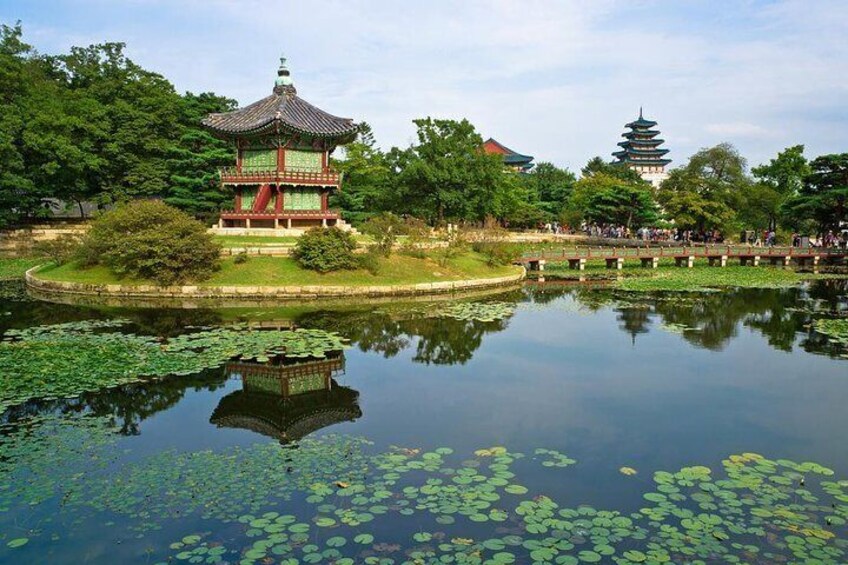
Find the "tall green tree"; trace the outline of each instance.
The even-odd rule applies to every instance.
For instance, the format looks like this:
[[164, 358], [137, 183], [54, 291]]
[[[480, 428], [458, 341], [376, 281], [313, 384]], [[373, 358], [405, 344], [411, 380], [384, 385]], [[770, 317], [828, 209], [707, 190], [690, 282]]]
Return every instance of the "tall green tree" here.
[[811, 170], [808, 162], [804, 155], [804, 145], [795, 145], [782, 151], [767, 163], [753, 168], [751, 172], [757, 181], [745, 199], [745, 204], [741, 209], [743, 216], [751, 227], [776, 229], [781, 208], [787, 200], [800, 192], [805, 178], [810, 174]]
[[195, 215], [204, 215], [215, 212], [231, 200], [231, 196], [221, 190], [217, 175], [218, 168], [233, 164], [235, 151], [230, 143], [212, 136], [206, 129], [201, 126], [201, 121], [207, 114], [231, 111], [237, 106], [235, 100], [209, 93], [194, 94], [188, 91], [180, 100], [179, 138], [171, 147], [168, 154], [167, 166], [170, 174], [166, 202]]
[[342, 189], [331, 197], [331, 205], [341, 208], [346, 219], [357, 222], [362, 220], [371, 214], [391, 207], [386, 200], [387, 186], [391, 178], [391, 170], [387, 156], [378, 148], [371, 126], [363, 121], [356, 140], [344, 147], [344, 159], [333, 159], [333, 164], [343, 175]]
[[845, 204], [848, 199], [848, 153], [819, 156], [810, 163], [811, 172], [805, 179], [799, 193], [784, 204], [784, 213], [798, 220], [812, 220], [817, 224], [819, 231], [838, 230], [842, 223], [848, 221], [848, 209]]
[[539, 162], [530, 173], [521, 177], [526, 184], [530, 192], [522, 200], [539, 208], [544, 218], [548, 221], [558, 219], [574, 187], [577, 178], [572, 172], [557, 167], [553, 164], [548, 162]]
[[481, 150], [482, 139], [470, 122], [427, 118], [414, 120], [417, 129], [417, 143], [407, 150], [395, 152], [390, 156], [398, 176], [392, 187], [392, 204], [397, 212], [411, 214], [438, 223], [448, 220], [468, 220], [481, 221], [488, 216], [503, 217], [516, 202], [517, 181], [513, 175], [505, 170], [500, 156], [488, 154]]
[[586, 165], [580, 170], [583, 177], [591, 176], [595, 174], [600, 173], [631, 183], [647, 183], [641, 178], [640, 174], [631, 168], [617, 162], [613, 162], [605, 161], [601, 156], [596, 156], [588, 161]]
[[592, 223], [620, 225], [629, 228], [639, 227], [653, 224], [659, 219], [657, 206], [650, 185], [641, 181], [637, 183], [621, 179], [602, 172], [596, 172], [578, 180], [568, 204], [566, 217], [571, 224], [576, 225], [585, 220]]
[[752, 181], [747, 175], [747, 162], [730, 143], [723, 143], [714, 147], [703, 149], [694, 154], [684, 167], [673, 170], [662, 184], [657, 195], [667, 217], [674, 220], [679, 228], [703, 230], [719, 229], [725, 231], [735, 228], [737, 217], [736, 211], [744, 200], [743, 196], [752, 187]]
[[31, 106], [29, 98], [43, 80], [38, 67], [33, 61], [35, 54], [30, 46], [23, 42], [21, 25], [14, 26], [0, 25], [0, 227], [23, 217], [47, 213], [42, 201], [47, 195], [29, 177], [25, 155], [24, 138], [27, 130], [28, 110]]

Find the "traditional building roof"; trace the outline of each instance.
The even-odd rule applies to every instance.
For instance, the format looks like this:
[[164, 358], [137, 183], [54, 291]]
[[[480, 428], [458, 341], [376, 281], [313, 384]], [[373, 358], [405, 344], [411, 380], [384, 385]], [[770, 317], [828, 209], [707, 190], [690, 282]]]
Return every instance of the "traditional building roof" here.
[[656, 126], [657, 122], [645, 119], [641, 108], [637, 120], [627, 123], [625, 127], [631, 130], [622, 134], [626, 139], [618, 144], [622, 149], [611, 154], [620, 162], [634, 167], [653, 166], [664, 167], [672, 161], [664, 157], [670, 150], [658, 148], [665, 140], [655, 137], [660, 134], [659, 130], [651, 129]]
[[533, 167], [532, 163], [534, 156], [525, 155], [515, 152], [492, 138], [488, 138], [483, 145], [483, 150], [488, 153], [493, 154], [498, 154], [503, 155], [504, 164], [508, 166], [521, 168], [523, 170], [527, 170]]
[[281, 58], [281, 63], [272, 95], [232, 112], [210, 114], [202, 121], [203, 125], [221, 136], [232, 137], [254, 135], [279, 131], [324, 138], [338, 138], [346, 140], [353, 137], [358, 131], [358, 126], [352, 119], [339, 117], [328, 113], [307, 102], [298, 96], [285, 63], [285, 58]]

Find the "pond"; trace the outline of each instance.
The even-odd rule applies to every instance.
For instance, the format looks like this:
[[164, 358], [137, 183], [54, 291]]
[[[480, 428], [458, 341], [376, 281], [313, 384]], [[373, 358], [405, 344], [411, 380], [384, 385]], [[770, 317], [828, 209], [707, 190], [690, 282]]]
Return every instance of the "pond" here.
[[32, 302], [15, 283], [0, 287], [2, 435], [0, 439], [0, 563], [620, 563], [848, 563], [848, 336], [838, 321], [848, 316], [848, 289], [843, 281], [827, 280], [796, 288], [731, 290], [705, 293], [627, 293], [606, 288], [539, 283], [477, 301], [310, 308], [191, 310], [90, 308]]

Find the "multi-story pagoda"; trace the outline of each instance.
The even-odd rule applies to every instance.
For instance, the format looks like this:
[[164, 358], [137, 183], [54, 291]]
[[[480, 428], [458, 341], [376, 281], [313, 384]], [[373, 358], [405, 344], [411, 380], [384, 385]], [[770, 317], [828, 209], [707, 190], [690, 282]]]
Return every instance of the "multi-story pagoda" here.
[[642, 178], [657, 187], [669, 175], [665, 172], [665, 168], [672, 160], [664, 158], [669, 150], [658, 148], [665, 141], [657, 137], [660, 133], [655, 127], [657, 122], [645, 119], [641, 107], [638, 119], [624, 126], [630, 130], [621, 135], [626, 139], [618, 144], [622, 149], [612, 154], [618, 162], [638, 172]]
[[351, 142], [355, 137], [359, 127], [351, 119], [334, 116], [310, 104], [298, 96], [284, 58], [282, 58], [272, 95], [232, 112], [211, 114], [202, 121], [216, 136], [234, 141], [236, 149], [235, 166], [222, 169], [220, 173], [223, 188], [233, 192], [234, 208], [220, 213], [219, 227], [291, 229], [303, 229], [319, 225], [328, 226], [343, 224], [338, 213], [328, 208], [328, 195], [340, 188], [341, 176], [329, 166], [329, 157], [337, 146]]
[[495, 154], [502, 155], [504, 164], [508, 169], [520, 172], [528, 172], [534, 166], [533, 162], [534, 156], [524, 155], [516, 152], [503, 145], [492, 138], [489, 138], [484, 142], [483, 147], [484, 152], [491, 154]]

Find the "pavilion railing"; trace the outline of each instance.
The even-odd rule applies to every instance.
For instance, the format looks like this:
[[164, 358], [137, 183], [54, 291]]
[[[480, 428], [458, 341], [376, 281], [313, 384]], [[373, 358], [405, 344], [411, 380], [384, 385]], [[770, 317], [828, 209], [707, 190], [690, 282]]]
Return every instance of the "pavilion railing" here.
[[282, 170], [240, 169], [236, 167], [228, 167], [220, 169], [221, 182], [228, 183], [272, 183], [276, 182], [298, 184], [312, 184], [335, 185], [339, 184], [341, 180], [341, 173], [329, 168], [318, 171], [311, 169], [288, 167]]
[[296, 219], [307, 219], [311, 218], [324, 219], [336, 219], [340, 218], [340, 213], [335, 210], [294, 210], [290, 209], [277, 212], [273, 210], [254, 211], [250, 210], [230, 210], [221, 210], [220, 215], [222, 219], [244, 219], [249, 217], [250, 219], [263, 218], [272, 219], [276, 218], [285, 219], [289, 218]]

